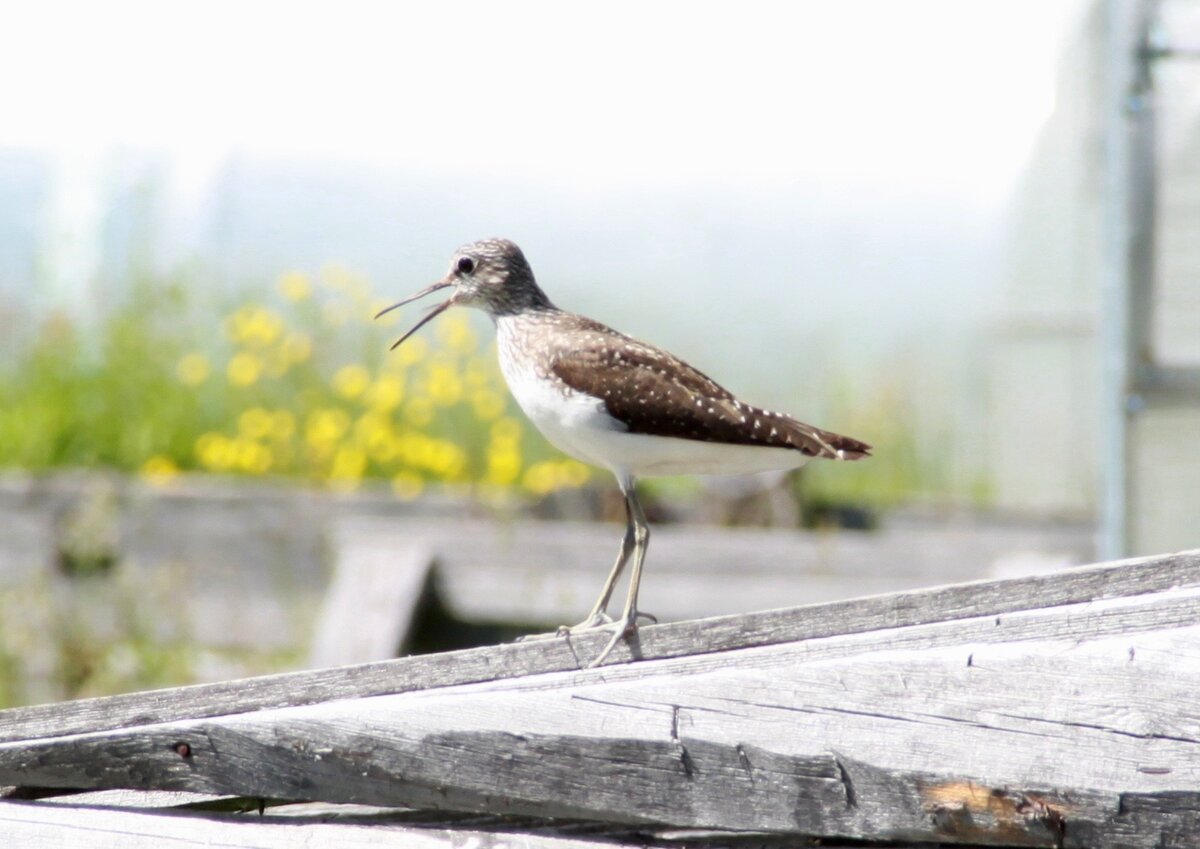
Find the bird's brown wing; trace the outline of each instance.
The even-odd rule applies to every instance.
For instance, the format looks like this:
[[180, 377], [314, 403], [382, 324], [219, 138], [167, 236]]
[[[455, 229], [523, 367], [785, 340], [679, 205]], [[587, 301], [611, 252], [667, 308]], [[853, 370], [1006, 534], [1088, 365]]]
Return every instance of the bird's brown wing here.
[[757, 408], [741, 401], [706, 375], [671, 354], [600, 325], [588, 321], [591, 342], [583, 346], [554, 352], [550, 371], [573, 389], [601, 399], [608, 413], [633, 433], [722, 443], [790, 448], [809, 456], [853, 460], [869, 456], [870, 446], [865, 443], [808, 425], [786, 415]]

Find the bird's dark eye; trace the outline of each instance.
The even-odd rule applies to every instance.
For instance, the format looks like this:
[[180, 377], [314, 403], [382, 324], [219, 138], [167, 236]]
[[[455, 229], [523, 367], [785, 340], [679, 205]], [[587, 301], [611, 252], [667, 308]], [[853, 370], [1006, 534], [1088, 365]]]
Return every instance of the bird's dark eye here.
[[471, 274], [475, 269], [475, 263], [473, 259], [469, 257], [461, 257], [457, 264], [457, 271], [463, 274]]

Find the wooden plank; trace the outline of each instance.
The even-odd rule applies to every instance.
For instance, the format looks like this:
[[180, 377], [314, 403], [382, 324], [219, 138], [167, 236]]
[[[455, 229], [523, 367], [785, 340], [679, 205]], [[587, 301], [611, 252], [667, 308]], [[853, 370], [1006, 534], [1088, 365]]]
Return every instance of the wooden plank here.
[[[258, 810], [260, 806], [259, 800], [250, 801], [239, 797], [220, 796], [182, 791], [151, 791], [115, 789], [83, 792], [73, 792], [36, 799], [40, 804], [78, 807], [133, 808], [137, 809], [178, 808], [197, 808], [207, 810], [241, 811]], [[0, 801], [14, 798], [5, 795], [0, 788]], [[16, 801], [34, 801], [27, 797], [17, 796]]]
[[[327, 822], [325, 816], [314, 816], [309, 820], [294, 816], [227, 815], [173, 812], [136, 812], [95, 808], [66, 808], [35, 803], [0, 803], [0, 833], [5, 837], [5, 845], [27, 849], [61, 849], [64, 845], [79, 849], [174, 849], [253, 846], [257, 849], [292, 849], [301, 843], [307, 849], [352, 849], [393, 846], [408, 849], [443, 849], [447, 847], [508, 845], [530, 849], [596, 849], [596, 841], [532, 833], [496, 833], [472, 829], [415, 827], [379, 822]], [[610, 843], [615, 847], [640, 844]]]
[[0, 780], [67, 786], [124, 786], [583, 819], [680, 828], [748, 829], [783, 834], [880, 841], [901, 839], [1018, 846], [1152, 847], [1189, 844], [1171, 840], [1200, 829], [1200, 745], [1193, 709], [1200, 697], [1200, 588], [1193, 586], [1004, 614], [972, 617], [631, 665], [542, 675], [0, 746]]
[[[650, 839], [658, 845], [758, 849], [792, 849], [796, 844], [790, 838], [709, 830], [649, 829], [622, 829], [595, 823], [551, 822], [447, 813], [433, 816], [358, 805], [296, 804], [268, 811], [265, 816], [216, 817], [203, 812], [125, 812], [84, 807], [62, 817], [44, 810], [44, 804], [19, 806], [0, 802], [0, 829], [6, 837], [19, 838], [22, 849], [70, 846], [74, 849], [157, 849], [161, 847], [254, 847], [258, 849], [296, 846], [297, 826], [303, 827], [304, 847], [381, 846], [492, 847], [522, 849], [581, 849], [645, 847]], [[947, 849], [948, 844], [918, 844], [872, 843], [873, 849]], [[821, 845], [834, 849], [860, 846], [827, 840]]]
[[390, 659], [396, 657], [410, 630], [433, 564], [432, 556], [424, 546], [410, 543], [385, 551], [360, 547], [345, 552], [337, 559], [333, 579], [318, 617], [310, 658], [312, 667], [326, 667]]
[[[312, 640], [311, 625], [329, 577], [330, 539], [342, 522], [349, 533], [339, 535], [355, 543], [353, 528], [378, 529], [378, 542], [394, 555], [413, 539], [430, 539], [447, 550], [442, 584], [449, 607], [470, 621], [540, 624], [542, 630], [579, 619], [591, 605], [622, 531], [616, 524], [509, 521], [481, 516], [479, 505], [445, 492], [400, 505], [378, 486], [339, 496], [254, 483], [181, 476], [166, 487], [149, 487], [134, 480], [70, 473], [36, 478], [0, 476], [0, 525], [13, 524], [14, 534], [0, 530], [0, 583], [20, 588], [53, 565], [56, 518], [105, 491], [116, 493], [121, 532], [117, 551], [136, 584], [145, 578], [163, 595], [162, 603], [146, 603], [140, 611], [141, 624], [154, 639], [192, 642], [212, 647], [291, 650]], [[866, 534], [753, 529], [734, 530], [655, 522], [645, 606], [665, 621], [811, 603], [1007, 574], [988, 570], [998, 556], [1021, 551], [1052, 552], [1060, 562], [1079, 564], [1090, 559], [1089, 531], [1084, 527], [984, 518], [942, 517], [936, 532], [927, 517], [889, 513], [885, 528]], [[79, 616], [99, 615], [84, 593], [71, 601]], [[39, 691], [33, 681], [30, 700], [57, 698], [54, 690]], [[683, 507], [680, 516], [717, 515], [708, 510]], [[732, 582], [720, 572], [730, 566], [746, 579]], [[186, 597], [186, 606], [168, 601]]]
[[[826, 604], [641, 628], [633, 643], [616, 647], [605, 670], [634, 659], [649, 660], [735, 650], [901, 626], [974, 617], [1157, 592], [1168, 588], [1200, 585], [1200, 550], [1136, 559], [1024, 578], [979, 582]], [[0, 742], [100, 731], [146, 724], [420, 690], [581, 668], [604, 647], [607, 635], [594, 634], [566, 639], [542, 640], [354, 666], [267, 676], [249, 679], [0, 711]]]
[[[1064, 566], [1086, 562], [1090, 540], [1076, 529], [973, 527], [949, 531], [939, 528], [888, 528], [872, 533], [816, 533], [791, 530], [665, 525], [655, 526], [642, 603], [662, 621], [708, 617], [742, 611], [813, 603], [991, 577], [1007, 577], [996, 570], [1032, 551], [1042, 552], [1042, 561]], [[438, 591], [454, 614], [467, 621], [540, 623], [547, 628], [579, 620], [592, 604], [618, 546], [622, 529], [617, 525], [582, 522], [495, 521], [435, 519], [410, 520], [359, 518], [340, 521], [332, 546], [336, 558], [387, 557], [409, 545], [421, 543], [438, 556]]]

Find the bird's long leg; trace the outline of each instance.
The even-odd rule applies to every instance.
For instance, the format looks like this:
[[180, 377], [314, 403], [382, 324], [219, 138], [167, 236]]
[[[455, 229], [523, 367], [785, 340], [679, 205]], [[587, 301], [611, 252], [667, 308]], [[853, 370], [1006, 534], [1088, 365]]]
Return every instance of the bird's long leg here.
[[[633, 563], [628, 594], [621, 618], [612, 625], [615, 633], [598, 657], [590, 663], [589, 667], [597, 666], [602, 663], [621, 640], [637, 628], [637, 601], [642, 570], [649, 539], [649, 527], [637, 496], [635, 481], [631, 475], [618, 480], [625, 497], [629, 524], [626, 539], [632, 531], [634, 545], [632, 555]], [[607, 595], [611, 595], [612, 586], [606, 586], [606, 596], [602, 599], [607, 602]]]
[[[599, 657], [588, 666], [595, 666], [604, 660], [624, 635], [634, 631], [639, 617], [658, 622], [652, 614], [639, 612], [636, 604], [641, 571], [649, 536], [649, 527], [637, 497], [634, 479], [622, 477], [617, 479], [625, 500], [627, 524], [620, 551], [595, 604], [586, 619], [572, 626], [561, 626], [554, 632], [519, 637], [518, 641], [540, 640], [557, 636], [565, 636], [594, 629], [615, 630], [614, 635]], [[608, 616], [606, 611], [616, 584], [632, 555], [634, 563], [629, 593], [621, 620], [615, 622]]]
[[618, 556], [607, 578], [601, 593], [591, 611], [583, 621], [567, 630], [579, 630], [605, 624], [611, 621], [606, 612], [607, 607], [616, 584], [635, 547], [636, 529], [628, 498], [625, 497], [625, 508], [627, 525]]
[[[615, 586], [637, 545], [637, 526], [624, 483], [619, 480], [625, 499], [625, 507], [627, 523], [625, 532], [617, 558], [606, 580], [601, 593], [587, 617], [582, 621], [572, 626], [560, 626], [556, 631], [543, 634], [530, 635], [519, 638], [518, 641], [527, 641], [567, 635], [591, 629], [606, 627], [613, 622], [606, 611]], [[640, 614], [652, 621], [658, 621], [649, 614]]]

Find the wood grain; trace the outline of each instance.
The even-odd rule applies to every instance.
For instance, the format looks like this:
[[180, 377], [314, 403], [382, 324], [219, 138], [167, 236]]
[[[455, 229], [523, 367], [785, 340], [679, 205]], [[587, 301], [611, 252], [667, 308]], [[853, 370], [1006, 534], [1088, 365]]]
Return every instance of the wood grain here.
[[[767, 608], [826, 602], [854, 597], [1006, 575], [1000, 572], [1032, 551], [1044, 552], [1040, 561], [1073, 566], [1087, 561], [1082, 538], [1075, 530], [997, 527], [884, 529], [871, 533], [818, 533], [778, 530], [669, 525], [655, 525], [641, 605], [664, 621], [701, 618]], [[589, 522], [561, 522], [359, 518], [340, 521], [331, 547], [336, 560], [372, 557], [387, 559], [413, 545], [423, 545], [437, 555], [438, 588], [448, 609], [466, 621], [540, 623], [547, 629], [581, 619], [593, 602], [620, 542], [621, 526]]]
[[[1022, 846], [1123, 847], [1195, 846], [1200, 812], [1200, 554], [1190, 552], [1011, 581], [990, 582], [827, 605], [645, 629], [639, 644], [646, 661], [579, 671], [559, 653], [567, 642], [558, 640], [344, 669], [325, 697], [286, 707], [201, 704], [190, 713], [169, 699], [154, 718], [85, 729], [88, 712], [47, 722], [47, 710], [1, 713], [0, 783], [83, 788], [130, 788], [592, 820], [625, 827], [746, 830], [825, 839]], [[384, 668], [405, 674], [389, 694], [365, 693], [355, 673], [375, 674]], [[303, 677], [242, 682], [248, 692], [272, 682], [295, 698]]]
[[[505, 833], [498, 841], [496, 832], [479, 829], [424, 827], [392, 823], [384, 819], [334, 819], [327, 813], [308, 817], [292, 816], [224, 815], [175, 812], [137, 812], [91, 808], [66, 809], [42, 804], [0, 803], [0, 832], [6, 845], [26, 849], [149, 849], [210, 849], [214, 847], [254, 847], [258, 849], [293, 849], [301, 844], [307, 849], [366, 849], [370, 847], [402, 847], [406, 849], [444, 849], [448, 846], [509, 846], [530, 849], [596, 849], [596, 841], [520, 831]], [[642, 843], [605, 842], [613, 847]]]
[[309, 660], [312, 667], [327, 667], [391, 659], [397, 655], [411, 629], [433, 566], [433, 556], [424, 546], [408, 544], [396, 547], [386, 552], [358, 547], [338, 557], [333, 578], [318, 617]]
[[[727, 651], [969, 617], [988, 616], [1200, 585], [1200, 550], [1163, 556], [1140, 558], [1024, 578], [969, 583], [810, 606], [644, 627], [631, 644], [616, 647], [605, 669], [634, 660], [650, 660]], [[225, 715], [346, 698], [360, 698], [581, 668], [605, 646], [606, 635], [594, 634], [565, 639], [542, 640], [344, 667], [339, 667], [0, 711], [0, 742], [98, 731], [183, 719]]]

